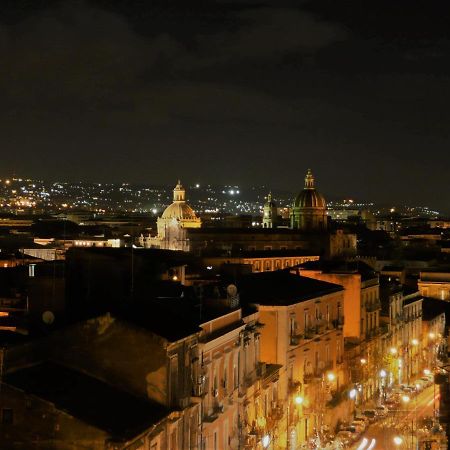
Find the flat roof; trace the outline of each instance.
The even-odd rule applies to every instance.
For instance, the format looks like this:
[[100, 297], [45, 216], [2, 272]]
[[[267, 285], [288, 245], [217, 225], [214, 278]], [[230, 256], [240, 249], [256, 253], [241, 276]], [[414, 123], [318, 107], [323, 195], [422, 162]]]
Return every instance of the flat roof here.
[[331, 283], [289, 273], [288, 271], [277, 271], [273, 272], [255, 273], [242, 277], [237, 283], [242, 303], [253, 303], [270, 306], [287, 306], [336, 292], [345, 290], [341, 285]]

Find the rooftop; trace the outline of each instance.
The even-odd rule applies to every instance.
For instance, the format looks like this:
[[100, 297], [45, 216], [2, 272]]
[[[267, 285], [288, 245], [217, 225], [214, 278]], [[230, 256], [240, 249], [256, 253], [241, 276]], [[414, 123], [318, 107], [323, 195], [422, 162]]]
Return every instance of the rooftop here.
[[312, 299], [336, 292], [343, 291], [343, 287], [339, 285], [292, 274], [287, 271], [276, 271], [274, 272], [255, 273], [241, 278], [238, 283], [241, 301], [244, 303], [254, 303], [264, 305], [271, 305], [286, 306]]
[[131, 438], [141, 433], [164, 418], [168, 413], [167, 409], [156, 403], [135, 397], [88, 375], [65, 367], [52, 362], [45, 362], [34, 366], [16, 371], [5, 376], [6, 383], [49, 402], [53, 403], [57, 409], [63, 411], [84, 422], [106, 432], [115, 439], [126, 439]]
[[428, 297], [424, 297], [422, 304], [422, 317], [424, 321], [431, 320], [444, 312], [446, 316], [446, 322], [448, 325], [450, 318], [450, 302], [443, 300]]
[[330, 261], [321, 260], [317, 261], [309, 261], [298, 265], [299, 268], [305, 270], [319, 270], [325, 273], [348, 274], [360, 274], [362, 281], [373, 279], [378, 277], [377, 273], [369, 265], [362, 261]]

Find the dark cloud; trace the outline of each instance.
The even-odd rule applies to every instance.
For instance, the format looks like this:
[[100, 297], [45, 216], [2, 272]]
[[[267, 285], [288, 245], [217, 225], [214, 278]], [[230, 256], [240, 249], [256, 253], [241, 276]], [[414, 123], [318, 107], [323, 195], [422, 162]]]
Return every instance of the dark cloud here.
[[[166, 182], [178, 176], [249, 183], [269, 183], [282, 188], [299, 189], [306, 166], [313, 166], [326, 193], [442, 204], [446, 202], [431, 195], [446, 188], [444, 168], [449, 161], [447, 124], [449, 120], [448, 59], [450, 46], [443, 30], [434, 41], [417, 39], [410, 46], [390, 32], [390, 24], [379, 17], [381, 34], [376, 36], [373, 18], [356, 7], [355, 12], [321, 7], [320, 3], [294, 5], [290, 2], [196, 2], [186, 3], [109, 1], [42, 3], [33, 10], [28, 2], [17, 1], [0, 27], [0, 93], [0, 146], [4, 151], [1, 172], [47, 177]], [[28, 8], [12, 10], [20, 3]], [[364, 19], [368, 24], [369, 34], [364, 27]]]

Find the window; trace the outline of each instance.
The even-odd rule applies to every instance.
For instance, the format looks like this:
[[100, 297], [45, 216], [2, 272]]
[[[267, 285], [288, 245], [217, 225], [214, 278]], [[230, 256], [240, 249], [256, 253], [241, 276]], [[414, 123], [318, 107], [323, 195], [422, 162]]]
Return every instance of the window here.
[[13, 423], [13, 409], [9, 408], [3, 408], [2, 411], [2, 424], [5, 425], [12, 425]]
[[170, 358], [170, 401], [172, 405], [175, 403], [178, 383], [178, 355], [172, 355]]
[[237, 354], [234, 360], [233, 367], [233, 377], [234, 387], [235, 389], [239, 387], [239, 355]]
[[290, 317], [290, 337], [295, 336], [296, 332], [296, 325], [295, 316], [293, 315], [291, 316]]

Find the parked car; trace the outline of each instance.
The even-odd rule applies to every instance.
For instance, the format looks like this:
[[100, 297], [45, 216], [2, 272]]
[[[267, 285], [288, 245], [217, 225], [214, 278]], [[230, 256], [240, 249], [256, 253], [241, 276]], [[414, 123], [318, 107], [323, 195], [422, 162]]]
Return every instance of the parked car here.
[[360, 437], [361, 433], [358, 430], [356, 426], [350, 426], [352, 425], [345, 427], [346, 428], [341, 431], [347, 431], [351, 433], [351, 439], [353, 442], [357, 441]]
[[365, 426], [366, 428], [369, 424], [369, 419], [365, 416], [361, 415], [357, 415], [353, 420], [353, 422], [360, 421], [358, 422], [362, 422]]
[[376, 416], [381, 418], [386, 417], [388, 413], [388, 409], [386, 406], [382, 405], [375, 407]]
[[399, 403], [398, 399], [394, 398], [390, 398], [385, 401], [385, 406], [390, 410], [397, 409], [399, 405]]
[[351, 444], [353, 441], [352, 434], [351, 432], [342, 430], [337, 433], [335, 440], [340, 442], [345, 446], [351, 445]]
[[367, 426], [365, 422], [355, 420], [351, 422], [350, 426], [355, 428], [359, 433], [363, 433], [366, 429]]
[[377, 417], [376, 412], [374, 409], [367, 409], [369, 410], [364, 410], [362, 414], [367, 417], [370, 423], [376, 422], [375, 421]]

